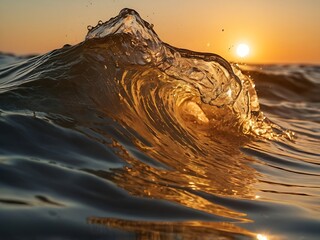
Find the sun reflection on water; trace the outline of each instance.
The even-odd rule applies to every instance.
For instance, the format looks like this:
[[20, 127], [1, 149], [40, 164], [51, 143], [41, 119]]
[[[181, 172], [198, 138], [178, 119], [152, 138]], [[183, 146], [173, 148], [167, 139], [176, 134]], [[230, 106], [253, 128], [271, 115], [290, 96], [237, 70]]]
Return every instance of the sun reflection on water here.
[[268, 237], [265, 235], [261, 234], [257, 234], [256, 238], [257, 236], [257, 240], [268, 240]]

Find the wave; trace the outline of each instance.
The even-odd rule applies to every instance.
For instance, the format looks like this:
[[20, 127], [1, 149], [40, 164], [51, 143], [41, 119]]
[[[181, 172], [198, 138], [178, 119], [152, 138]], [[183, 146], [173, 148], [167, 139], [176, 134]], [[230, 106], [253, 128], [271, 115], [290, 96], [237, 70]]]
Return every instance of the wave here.
[[[260, 110], [259, 104], [253, 81], [241, 72], [237, 66], [229, 63], [217, 54], [199, 53], [173, 47], [161, 41], [150, 24], [143, 20], [138, 13], [130, 9], [123, 9], [118, 16], [104, 23], [100, 22], [94, 27], [90, 27], [85, 41], [75, 46], [68, 46], [41, 56], [34, 57], [15, 66], [11, 66], [1, 70], [0, 77], [4, 80], [0, 88], [1, 93], [14, 90], [16, 94], [26, 88], [41, 88], [52, 93], [53, 89], [69, 96], [72, 91], [72, 101], [78, 100], [85, 105], [89, 105], [93, 102], [100, 108], [109, 108], [108, 113], [114, 118], [124, 115], [144, 123], [148, 129], [153, 128], [154, 132], [163, 131], [160, 126], [166, 126], [166, 132], [175, 129], [173, 134], [186, 134], [195, 127], [231, 131], [273, 139], [281, 137], [292, 138], [292, 133], [283, 130], [265, 118]], [[124, 111], [120, 114], [114, 115], [120, 111]]]
[[266, 65], [262, 66], [256, 65], [247, 66], [243, 65], [240, 67], [244, 73], [254, 79], [257, 84], [256, 89], [260, 98], [268, 99], [279, 102], [283, 101], [300, 102], [320, 102], [320, 97], [317, 93], [320, 86], [320, 67], [315, 65], [281, 65]]

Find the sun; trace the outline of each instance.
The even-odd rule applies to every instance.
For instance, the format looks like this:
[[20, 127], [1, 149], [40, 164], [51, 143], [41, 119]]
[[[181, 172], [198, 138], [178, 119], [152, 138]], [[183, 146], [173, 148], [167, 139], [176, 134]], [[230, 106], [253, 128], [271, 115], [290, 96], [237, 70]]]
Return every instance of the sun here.
[[236, 51], [237, 55], [242, 58], [247, 57], [250, 51], [250, 50], [249, 46], [246, 44], [241, 43], [241, 44], [238, 45]]

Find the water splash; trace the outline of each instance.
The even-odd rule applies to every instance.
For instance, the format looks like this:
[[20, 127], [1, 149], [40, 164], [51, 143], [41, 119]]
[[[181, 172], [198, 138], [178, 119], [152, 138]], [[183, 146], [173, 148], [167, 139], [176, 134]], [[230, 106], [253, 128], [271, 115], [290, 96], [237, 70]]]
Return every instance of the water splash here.
[[[271, 139], [277, 139], [282, 137], [293, 138], [293, 133], [289, 131], [285, 131], [281, 128], [266, 118], [260, 110], [258, 99], [252, 79], [242, 73], [236, 64], [231, 64], [219, 55], [208, 53], [200, 53], [182, 49], [179, 49], [162, 42], [154, 31], [152, 25], [142, 19], [137, 12], [131, 9], [123, 9], [117, 16], [104, 23], [100, 23], [95, 27], [89, 30], [85, 40], [98, 39], [102, 39], [117, 36], [123, 36], [121, 40], [123, 52], [118, 52], [120, 60], [126, 62], [122, 64], [132, 64], [147, 65], [162, 72], [166, 76], [165, 82], [180, 81], [180, 84], [185, 85], [185, 89], [191, 88], [195, 89], [192, 97], [190, 96], [178, 100], [188, 113], [192, 115], [201, 122], [215, 122], [219, 121], [232, 122], [231, 125], [236, 126], [244, 133]], [[195, 103], [183, 104], [187, 101], [192, 101]], [[121, 58], [122, 53], [127, 58]], [[200, 98], [200, 102], [195, 99]], [[211, 108], [205, 105], [213, 106]], [[214, 112], [220, 114], [212, 114]], [[225, 127], [232, 127], [228, 125]]]

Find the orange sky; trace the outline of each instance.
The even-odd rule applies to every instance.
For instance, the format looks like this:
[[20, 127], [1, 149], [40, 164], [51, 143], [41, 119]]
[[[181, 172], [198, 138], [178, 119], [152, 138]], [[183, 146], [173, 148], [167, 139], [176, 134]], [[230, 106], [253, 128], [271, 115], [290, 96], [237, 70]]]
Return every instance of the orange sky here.
[[[0, 0], [0, 51], [20, 54], [43, 53], [61, 47], [66, 43], [73, 44], [83, 41], [87, 32], [86, 25], [95, 25], [100, 19], [104, 21], [116, 15], [122, 8], [127, 7], [137, 10], [143, 18], [154, 25], [155, 30], [163, 41], [175, 46], [198, 51], [213, 52], [219, 54], [228, 60], [261, 63], [320, 63], [320, 0], [199, 0], [195, 1], [189, 0], [164, 0], [160, 1], [134, 0], [92, 1], [86, 0], [68, 1], [58, 0]], [[241, 59], [235, 54], [238, 43], [247, 43], [251, 49], [248, 57]]]

